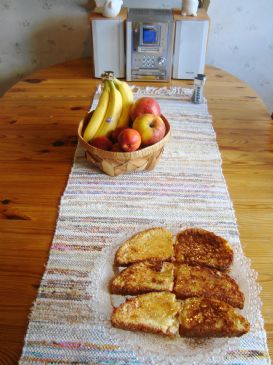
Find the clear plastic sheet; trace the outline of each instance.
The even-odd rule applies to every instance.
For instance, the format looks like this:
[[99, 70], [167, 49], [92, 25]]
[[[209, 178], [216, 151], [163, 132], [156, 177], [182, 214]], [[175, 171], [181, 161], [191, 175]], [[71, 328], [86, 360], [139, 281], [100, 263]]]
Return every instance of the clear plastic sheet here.
[[[113, 309], [125, 300], [126, 296], [111, 295], [109, 289], [109, 284], [118, 269], [113, 267], [115, 253], [118, 247], [128, 238], [132, 235], [144, 229], [152, 227], [138, 228], [136, 227], [125, 235], [120, 235], [120, 237], [108, 247], [104, 249], [96, 260], [92, 272], [90, 272], [90, 285], [89, 290], [92, 297], [90, 307], [97, 323], [103, 326], [105, 329], [117, 343], [124, 344], [130, 349], [145, 363], [159, 363], [179, 365], [184, 364], [204, 364], [208, 361], [215, 362], [223, 360], [227, 352], [232, 350], [239, 338], [186, 339], [178, 336], [175, 338], [169, 338], [157, 335], [138, 332], [127, 331], [115, 328], [111, 326], [111, 317]], [[239, 312], [249, 320], [252, 331], [258, 323], [260, 315], [261, 302], [259, 298], [260, 287], [256, 282], [257, 275], [250, 265], [250, 261], [245, 257], [240, 245], [234, 245], [234, 261], [229, 272], [230, 276], [234, 278], [245, 295], [245, 302], [244, 309]], [[177, 228], [166, 227], [172, 231], [174, 236], [178, 233]]]

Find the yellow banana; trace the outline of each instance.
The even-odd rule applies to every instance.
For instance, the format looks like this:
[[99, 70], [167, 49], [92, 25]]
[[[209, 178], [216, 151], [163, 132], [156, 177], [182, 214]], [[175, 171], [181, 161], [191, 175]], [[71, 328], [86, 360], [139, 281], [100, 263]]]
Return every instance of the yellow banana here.
[[97, 132], [103, 121], [105, 116], [109, 101], [110, 87], [107, 80], [105, 80], [103, 86], [104, 87], [99, 99], [97, 106], [91, 117], [89, 122], [85, 130], [83, 137], [84, 140], [88, 142], [92, 140]]
[[114, 86], [113, 80], [109, 80], [110, 92], [109, 97], [109, 101], [105, 116], [104, 117], [103, 121], [99, 129], [95, 135], [95, 138], [102, 136], [109, 136], [109, 135], [116, 127], [122, 111], [122, 98], [121, 94], [118, 89]]
[[117, 87], [121, 94], [122, 98], [122, 112], [119, 120], [117, 124], [117, 127], [128, 127], [130, 119], [130, 113], [131, 107], [134, 101], [133, 94], [133, 93], [130, 87], [127, 82], [119, 80], [115, 77], [114, 82], [115, 86]]

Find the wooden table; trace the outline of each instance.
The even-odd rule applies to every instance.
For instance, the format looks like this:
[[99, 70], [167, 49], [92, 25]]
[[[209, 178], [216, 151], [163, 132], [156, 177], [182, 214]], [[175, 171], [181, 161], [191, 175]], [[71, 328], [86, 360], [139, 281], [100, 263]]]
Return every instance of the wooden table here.
[[[0, 365], [16, 364], [20, 355], [27, 326], [29, 312], [36, 295], [45, 266], [54, 232], [60, 198], [64, 190], [71, 167], [77, 142], [76, 133], [78, 123], [88, 109], [95, 87], [100, 80], [92, 79], [91, 62], [85, 59], [66, 63], [35, 72], [12, 87], [0, 101], [1, 120], [0, 129], [1, 153], [0, 175], [0, 230], [1, 234], [0, 247]], [[259, 97], [244, 83], [224, 71], [209, 67], [205, 70], [208, 78], [205, 88], [205, 94], [207, 98], [223, 160], [223, 170], [235, 208], [241, 239], [245, 254], [252, 259], [253, 266], [259, 273], [259, 281], [262, 285], [263, 314], [265, 321], [271, 357], [273, 357], [273, 252], [273, 132], [272, 121]], [[192, 81], [185, 82], [174, 80], [170, 84], [177, 85], [192, 85]]]

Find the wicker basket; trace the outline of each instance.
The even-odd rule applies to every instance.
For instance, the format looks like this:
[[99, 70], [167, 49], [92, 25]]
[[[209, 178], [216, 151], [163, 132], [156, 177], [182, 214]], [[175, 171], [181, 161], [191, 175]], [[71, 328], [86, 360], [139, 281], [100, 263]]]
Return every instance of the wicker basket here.
[[80, 122], [78, 129], [78, 140], [85, 150], [86, 155], [86, 159], [108, 175], [115, 176], [135, 171], [150, 170], [154, 168], [164, 149], [164, 147], [170, 136], [170, 126], [165, 117], [161, 115], [161, 116], [165, 123], [166, 127], [166, 133], [163, 139], [155, 144], [138, 150], [133, 152], [113, 152], [100, 149], [90, 145], [82, 138], [83, 132], [88, 122], [89, 118], [86, 118]]

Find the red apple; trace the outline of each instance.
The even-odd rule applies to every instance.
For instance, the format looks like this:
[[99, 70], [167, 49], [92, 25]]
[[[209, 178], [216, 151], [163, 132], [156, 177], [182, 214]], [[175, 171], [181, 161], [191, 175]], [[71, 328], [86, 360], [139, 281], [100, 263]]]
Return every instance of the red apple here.
[[114, 143], [118, 141], [118, 137], [122, 130], [123, 130], [127, 127], [120, 127], [116, 128], [116, 129], [112, 131], [111, 135], [111, 139], [112, 139]]
[[139, 116], [134, 120], [133, 124], [133, 128], [137, 130], [140, 134], [141, 136], [142, 144], [145, 146], [151, 145], [161, 140], [165, 135], [166, 131], [166, 127], [164, 122], [162, 118], [159, 116], [152, 114], [144, 114]]
[[141, 144], [141, 137], [138, 131], [134, 129], [130, 128], [126, 128], [119, 134], [118, 139], [119, 144], [121, 147], [123, 151], [128, 152], [136, 151], [139, 147]]
[[116, 144], [113, 144], [111, 151], [116, 152], [124, 152], [121, 147], [119, 143], [114, 143]]
[[105, 136], [101, 136], [94, 139], [91, 143], [91, 145], [97, 148], [110, 151], [112, 148], [113, 144], [109, 138]]
[[152, 114], [160, 116], [161, 115], [161, 111], [160, 106], [156, 100], [151, 97], [143, 97], [136, 100], [131, 109], [130, 115], [132, 120], [134, 121], [139, 115], [146, 114]]

